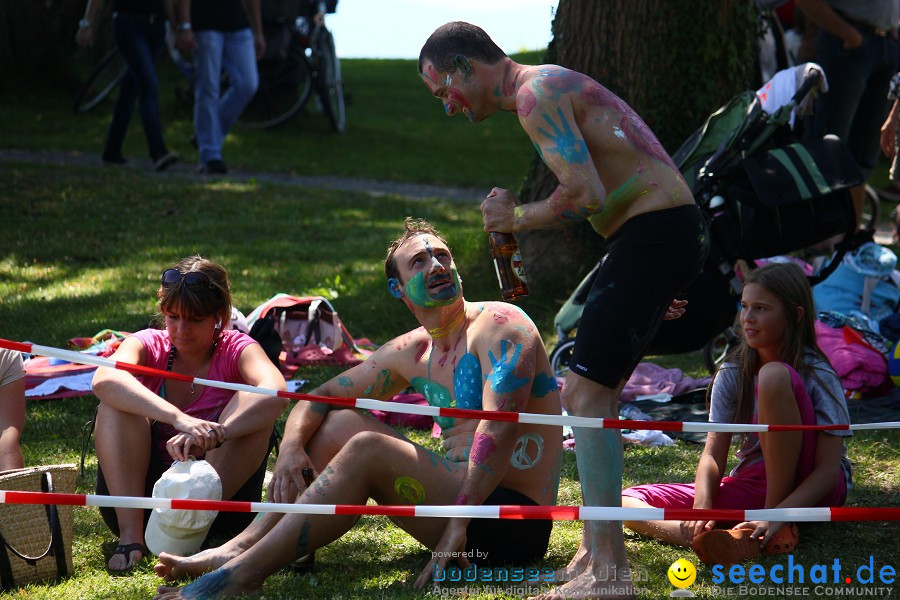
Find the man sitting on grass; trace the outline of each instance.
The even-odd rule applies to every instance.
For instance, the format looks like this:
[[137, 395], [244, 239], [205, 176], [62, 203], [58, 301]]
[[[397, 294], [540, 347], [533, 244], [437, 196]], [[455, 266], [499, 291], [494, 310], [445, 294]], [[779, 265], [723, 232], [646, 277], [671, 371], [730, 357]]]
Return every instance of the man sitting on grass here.
[[[420, 447], [378, 421], [348, 409], [328, 410], [329, 406], [299, 402], [289, 417], [272, 487], [273, 499], [290, 501], [298, 488], [302, 493], [296, 502], [307, 504], [365, 504], [370, 497], [380, 504], [485, 505], [511, 504], [552, 505], [556, 502], [561, 456], [561, 429], [556, 426], [539, 426], [489, 420], [470, 421], [436, 418], [442, 427], [446, 457]], [[408, 307], [422, 326], [388, 342], [365, 361], [316, 389], [314, 393], [332, 396], [389, 398], [410, 384], [422, 393], [431, 405], [560, 415], [559, 394], [539, 332], [523, 311], [502, 302], [468, 302], [463, 298], [461, 281], [446, 241], [428, 223], [407, 218], [403, 235], [389, 246], [385, 264], [389, 292]], [[155, 571], [168, 580], [205, 574], [182, 589], [160, 586], [157, 598], [221, 598], [260, 590], [266, 577], [291, 562], [340, 537], [351, 528], [357, 517], [346, 515], [267, 514], [225, 545], [185, 558], [162, 554]], [[397, 518], [393, 521], [434, 552], [415, 584], [422, 588], [455, 552], [485, 558], [487, 564], [526, 563], [542, 558], [547, 548], [553, 522], [547, 520], [439, 519]], [[306, 490], [301, 477], [303, 466], [312, 464], [319, 475]], [[340, 429], [353, 435], [336, 439], [321, 434]], [[328, 444], [346, 441], [341, 448], [327, 448]], [[464, 567], [469, 564], [464, 555], [456, 560]]]

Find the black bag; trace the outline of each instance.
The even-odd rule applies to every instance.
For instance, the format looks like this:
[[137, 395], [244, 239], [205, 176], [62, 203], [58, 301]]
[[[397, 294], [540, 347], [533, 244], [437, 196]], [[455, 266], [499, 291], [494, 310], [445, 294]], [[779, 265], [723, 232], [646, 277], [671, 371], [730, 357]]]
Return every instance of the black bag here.
[[713, 210], [712, 232], [728, 260], [765, 258], [803, 249], [841, 233], [852, 233], [855, 229], [855, 217], [849, 189], [863, 182], [862, 176], [843, 142], [833, 135], [822, 139], [779, 147], [743, 160], [735, 180], [727, 186], [724, 205], [719, 211]]
[[280, 367], [280, 354], [282, 350], [282, 339], [275, 327], [274, 320], [269, 318], [263, 318], [255, 321], [250, 329], [249, 334], [251, 338], [258, 342], [263, 349], [268, 358], [273, 362], [276, 367]]

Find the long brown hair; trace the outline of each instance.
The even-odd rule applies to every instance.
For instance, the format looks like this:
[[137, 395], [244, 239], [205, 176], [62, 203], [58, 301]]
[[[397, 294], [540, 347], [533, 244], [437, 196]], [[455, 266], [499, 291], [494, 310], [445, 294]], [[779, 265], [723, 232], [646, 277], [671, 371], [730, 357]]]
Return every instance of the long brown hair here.
[[[830, 366], [828, 359], [817, 343], [815, 328], [815, 309], [811, 288], [807, 279], [800, 267], [792, 263], [775, 263], [749, 271], [743, 285], [757, 284], [777, 298], [780, 309], [785, 318], [786, 327], [779, 352], [779, 360], [789, 365], [798, 373], [811, 372], [807, 359], [811, 354]], [[734, 327], [740, 337], [740, 344], [726, 357], [725, 362], [736, 363], [739, 383], [738, 398], [733, 423], [749, 423], [753, 413], [754, 401], [754, 380], [761, 366], [758, 352], [749, 346], [740, 326], [740, 313], [736, 318]], [[797, 308], [802, 308], [802, 314], [797, 316]]]
[[232, 299], [226, 270], [220, 265], [199, 255], [194, 255], [183, 259], [171, 267], [183, 274], [194, 272], [204, 273], [211, 283], [208, 287], [194, 288], [186, 285], [183, 280], [174, 285], [159, 288], [157, 293], [159, 313], [158, 322], [164, 323], [163, 312], [177, 312], [189, 318], [215, 316], [221, 321], [220, 331], [226, 330], [231, 317]]

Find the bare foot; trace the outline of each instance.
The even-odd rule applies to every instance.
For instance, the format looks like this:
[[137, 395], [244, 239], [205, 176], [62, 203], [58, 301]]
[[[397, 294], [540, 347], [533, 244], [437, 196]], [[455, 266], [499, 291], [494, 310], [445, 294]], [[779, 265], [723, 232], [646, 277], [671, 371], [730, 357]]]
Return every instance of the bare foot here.
[[584, 539], [581, 543], [575, 554], [566, 567], [559, 569], [555, 572], [555, 581], [560, 582], [566, 582], [572, 580], [586, 569], [590, 561], [590, 553]]
[[159, 555], [159, 563], [153, 567], [155, 573], [169, 582], [176, 581], [199, 576], [217, 569], [241, 553], [239, 549], [222, 546], [221, 547], [208, 549], [191, 556], [183, 557], [169, 554], [164, 552]]
[[175, 600], [179, 599], [210, 600], [259, 593], [262, 588], [262, 582], [239, 582], [229, 569], [223, 568], [206, 574], [193, 582], [183, 587], [177, 587], [159, 586], [154, 600]]
[[633, 583], [629, 581], [618, 582], [609, 579], [608, 574], [601, 577], [596, 574], [592, 569], [588, 569], [570, 581], [543, 594], [534, 597], [530, 600], [592, 599], [597, 599], [601, 600], [610, 599], [620, 600], [633, 598]]

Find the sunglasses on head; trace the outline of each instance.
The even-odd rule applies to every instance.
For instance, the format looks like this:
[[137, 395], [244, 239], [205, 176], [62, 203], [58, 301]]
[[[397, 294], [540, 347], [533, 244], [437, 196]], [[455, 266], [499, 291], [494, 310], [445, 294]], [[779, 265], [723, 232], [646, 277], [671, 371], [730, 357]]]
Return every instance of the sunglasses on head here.
[[169, 288], [178, 284], [183, 281], [185, 286], [189, 289], [195, 291], [215, 288], [210, 278], [205, 273], [199, 272], [194, 272], [182, 273], [175, 269], [170, 268], [163, 271], [161, 278], [161, 288]]

